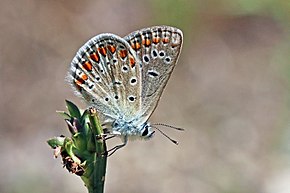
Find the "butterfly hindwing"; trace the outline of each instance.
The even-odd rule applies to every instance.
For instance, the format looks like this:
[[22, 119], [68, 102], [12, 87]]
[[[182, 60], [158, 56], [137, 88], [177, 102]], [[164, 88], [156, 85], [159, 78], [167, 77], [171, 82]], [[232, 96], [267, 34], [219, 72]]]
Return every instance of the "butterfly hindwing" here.
[[154, 26], [156, 27], [145, 28], [127, 35], [124, 39], [129, 42], [130, 45], [136, 53], [137, 56], [142, 63], [142, 100], [142, 105], [141, 109], [142, 113], [142, 121], [147, 120], [153, 112], [156, 107], [160, 97], [167, 82], [177, 62], [182, 46], [183, 36], [182, 32], [178, 29], [173, 27], [165, 26]]

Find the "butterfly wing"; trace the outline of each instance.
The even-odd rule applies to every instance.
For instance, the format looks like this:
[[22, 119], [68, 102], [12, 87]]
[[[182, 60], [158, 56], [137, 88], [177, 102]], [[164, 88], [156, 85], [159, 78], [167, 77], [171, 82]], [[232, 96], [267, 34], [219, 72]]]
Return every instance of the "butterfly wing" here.
[[139, 60], [142, 61], [142, 90], [141, 95], [142, 99], [141, 116], [143, 122], [148, 119], [155, 109], [165, 86], [177, 62], [182, 47], [183, 37], [182, 31], [174, 27], [164, 26], [154, 26], [156, 27], [145, 28], [127, 35], [124, 39], [129, 42], [130, 45], [136, 53]]
[[71, 64], [69, 73], [68, 80], [74, 89], [76, 94], [84, 99], [90, 105], [94, 107], [106, 118], [111, 118], [112, 120], [121, 118], [130, 119], [136, 115], [134, 113], [139, 111], [141, 107], [141, 77], [140, 62], [137, 58], [135, 52], [125, 40], [113, 34], [101, 34], [92, 38], [79, 49]]

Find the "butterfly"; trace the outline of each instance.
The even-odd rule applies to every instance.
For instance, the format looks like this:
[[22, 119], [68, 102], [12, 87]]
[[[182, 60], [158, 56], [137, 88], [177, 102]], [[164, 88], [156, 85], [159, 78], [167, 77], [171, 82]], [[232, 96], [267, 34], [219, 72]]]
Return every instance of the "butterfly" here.
[[123, 144], [116, 148], [124, 147], [127, 143], [128, 139], [148, 139], [152, 137], [154, 133], [153, 127], [148, 121], [155, 109], [162, 93], [175, 66], [179, 57], [182, 47], [183, 39], [183, 35], [182, 31], [176, 28], [168, 26], [154, 26], [133, 32], [123, 38], [110, 33], [103, 33], [92, 38], [81, 47], [76, 54], [71, 63], [67, 79], [73, 88], [76, 95], [80, 96], [90, 106], [96, 108], [99, 114], [101, 120], [108, 130], [110, 134], [121, 137]]

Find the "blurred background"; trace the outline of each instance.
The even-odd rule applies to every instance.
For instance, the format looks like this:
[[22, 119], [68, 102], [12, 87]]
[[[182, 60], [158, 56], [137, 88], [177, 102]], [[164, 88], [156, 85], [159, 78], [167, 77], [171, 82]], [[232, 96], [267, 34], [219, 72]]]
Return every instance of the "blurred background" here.
[[[73, 93], [64, 80], [69, 65], [77, 50], [91, 37], [104, 32], [109, 32], [124, 36], [133, 31], [146, 27], [157, 25], [170, 25], [180, 28], [184, 33], [184, 47], [177, 66], [168, 84], [157, 109], [151, 118], [152, 123], [165, 123], [185, 128], [185, 133], [164, 129], [167, 134], [181, 143], [177, 147], [159, 133], [150, 141], [133, 141], [108, 159], [106, 183], [106, 192], [132, 192], [147, 193], [151, 192], [166, 193], [171, 192], [186, 193], [190, 192], [205, 193], [290, 193], [290, 47], [289, 43], [290, 31], [290, 2], [285, 0], [191, 0], [130, 1], [94, 0], [69, 0], [47, 1], [27, 0], [17, 1], [1, 0], [0, 5], [0, 134], [0, 155], [1, 159], [0, 186], [0, 193], [51, 193], [55, 192], [72, 193], [85, 193], [86, 189], [79, 177], [68, 173], [62, 166], [60, 159], [54, 159], [52, 151], [46, 143], [48, 138], [62, 134], [69, 136], [65, 123], [55, 110], [65, 110], [65, 99], [71, 100], [83, 108], [87, 107]], [[120, 144], [118, 140], [112, 140], [109, 145]]]

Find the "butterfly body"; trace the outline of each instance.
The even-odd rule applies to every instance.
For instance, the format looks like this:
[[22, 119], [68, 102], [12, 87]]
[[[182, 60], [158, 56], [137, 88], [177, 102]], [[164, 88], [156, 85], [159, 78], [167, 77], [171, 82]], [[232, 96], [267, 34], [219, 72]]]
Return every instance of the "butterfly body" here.
[[165, 26], [157, 26], [155, 27], [147, 28], [134, 32], [123, 38], [113, 34], [107, 33], [98, 35], [92, 38], [79, 49], [71, 64], [68, 76], [68, 80], [74, 89], [76, 94], [81, 97], [91, 106], [96, 108], [105, 127], [114, 135], [120, 136], [126, 144], [128, 139], [142, 138], [147, 139], [152, 137], [154, 132], [151, 129], [150, 123], [147, 121], [155, 109], [164, 88], [174, 68], [180, 53], [182, 45], [182, 32], [176, 28]]

